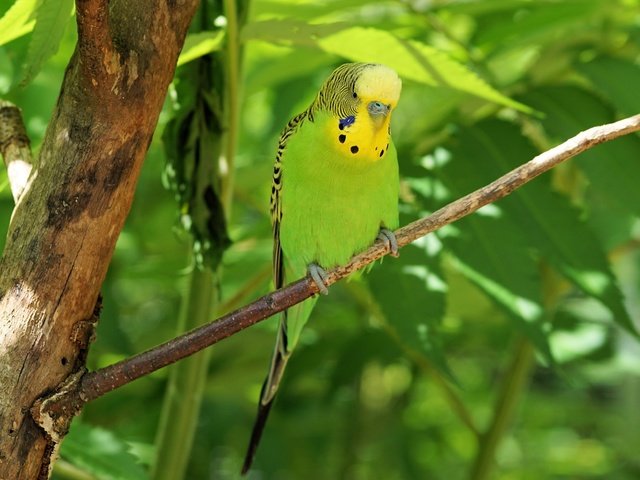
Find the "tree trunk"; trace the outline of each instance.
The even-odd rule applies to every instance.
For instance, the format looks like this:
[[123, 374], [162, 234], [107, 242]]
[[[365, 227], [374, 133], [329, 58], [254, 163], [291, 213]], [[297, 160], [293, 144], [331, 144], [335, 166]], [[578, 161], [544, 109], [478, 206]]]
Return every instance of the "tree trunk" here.
[[30, 185], [20, 200], [10, 225], [7, 241], [0, 263], [0, 480], [48, 478], [56, 450], [67, 430], [72, 411], [63, 419], [33, 418], [31, 408], [38, 398], [56, 391], [64, 380], [82, 371], [97, 317], [96, 306], [99, 293], [116, 241], [130, 207], [140, 168], [152, 136], [197, 0], [111, 0], [77, 0], [78, 44], [66, 71], [60, 95], [45, 136], [38, 164], [32, 171]]

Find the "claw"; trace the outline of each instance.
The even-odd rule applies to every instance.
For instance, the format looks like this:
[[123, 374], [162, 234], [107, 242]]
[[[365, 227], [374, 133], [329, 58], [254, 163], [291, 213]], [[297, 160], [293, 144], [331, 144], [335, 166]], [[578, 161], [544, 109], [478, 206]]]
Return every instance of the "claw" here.
[[395, 234], [390, 230], [385, 228], [381, 228], [377, 237], [377, 238], [385, 243], [389, 247], [392, 256], [397, 257], [399, 256], [399, 252], [398, 243]]
[[328, 294], [328, 290], [327, 286], [325, 282], [327, 278], [327, 274], [325, 270], [315, 263], [311, 263], [308, 267], [309, 274], [316, 284], [321, 294], [326, 295]]

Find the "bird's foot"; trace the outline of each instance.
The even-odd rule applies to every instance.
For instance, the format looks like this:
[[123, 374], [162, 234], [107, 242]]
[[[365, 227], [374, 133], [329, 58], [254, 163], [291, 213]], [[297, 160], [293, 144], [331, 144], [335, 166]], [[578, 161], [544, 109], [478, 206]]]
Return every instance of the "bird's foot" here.
[[310, 276], [313, 280], [318, 288], [320, 293], [324, 295], [328, 295], [328, 289], [326, 283], [327, 278], [327, 274], [325, 270], [315, 263], [308, 264], [308, 272]]
[[395, 257], [399, 257], [399, 249], [397, 239], [394, 233], [390, 230], [385, 228], [381, 228], [377, 237], [377, 238], [385, 243], [389, 248], [391, 252], [390, 254]]

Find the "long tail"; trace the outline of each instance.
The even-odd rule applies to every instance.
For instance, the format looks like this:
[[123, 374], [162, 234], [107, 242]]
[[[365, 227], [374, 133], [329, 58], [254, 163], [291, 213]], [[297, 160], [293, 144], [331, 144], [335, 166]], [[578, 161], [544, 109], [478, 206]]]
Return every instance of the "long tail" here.
[[245, 457], [241, 473], [245, 475], [249, 470], [253, 461], [258, 446], [281, 379], [291, 354], [287, 349], [286, 322], [286, 318], [284, 315], [280, 322], [277, 339], [268, 375], [263, 384], [258, 405], [258, 411], [251, 435], [249, 445]]

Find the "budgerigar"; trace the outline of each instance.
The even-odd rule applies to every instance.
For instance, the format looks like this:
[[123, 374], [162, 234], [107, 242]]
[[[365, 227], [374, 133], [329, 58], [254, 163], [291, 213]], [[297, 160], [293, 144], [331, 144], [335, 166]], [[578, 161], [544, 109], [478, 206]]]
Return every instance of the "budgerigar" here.
[[[391, 230], [398, 225], [398, 194], [399, 186], [397, 156], [390, 134], [390, 118], [401, 93], [401, 80], [392, 69], [380, 64], [349, 63], [341, 66], [332, 72], [309, 107], [290, 121], [281, 134], [275, 161], [271, 194], [271, 217], [273, 228], [273, 270], [275, 287], [280, 289], [285, 283], [301, 278], [308, 272], [324, 294], [327, 290], [322, 279], [324, 270], [346, 262], [355, 254], [367, 248], [378, 238], [386, 241], [393, 252], [397, 254], [397, 243]], [[256, 419], [242, 472], [249, 470], [269, 412], [286, 366], [317, 299], [311, 298], [291, 308], [281, 316], [274, 353], [268, 375], [262, 388]]]

